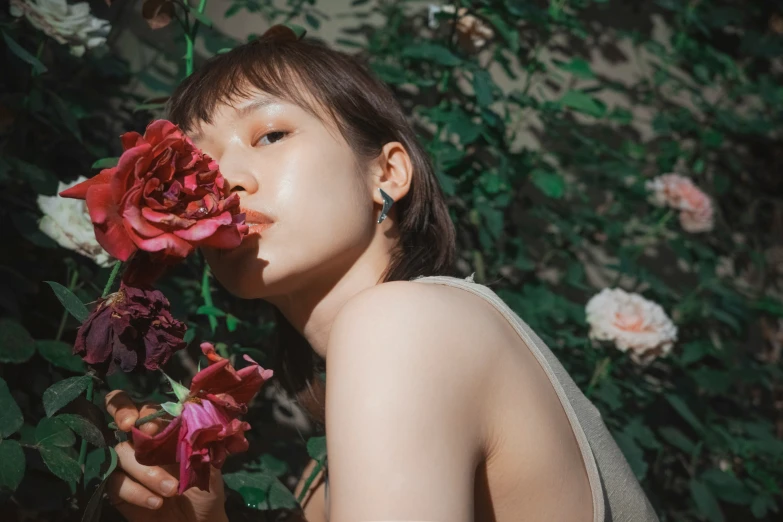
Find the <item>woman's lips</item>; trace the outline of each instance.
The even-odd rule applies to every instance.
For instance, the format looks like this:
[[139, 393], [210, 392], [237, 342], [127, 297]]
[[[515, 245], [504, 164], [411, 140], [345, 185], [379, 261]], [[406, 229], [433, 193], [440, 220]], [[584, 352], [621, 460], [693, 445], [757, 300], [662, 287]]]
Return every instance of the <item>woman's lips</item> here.
[[248, 234], [259, 234], [270, 227], [274, 224], [274, 220], [265, 214], [256, 210], [245, 208], [240, 208], [240, 213], [245, 213], [245, 222], [248, 226]]

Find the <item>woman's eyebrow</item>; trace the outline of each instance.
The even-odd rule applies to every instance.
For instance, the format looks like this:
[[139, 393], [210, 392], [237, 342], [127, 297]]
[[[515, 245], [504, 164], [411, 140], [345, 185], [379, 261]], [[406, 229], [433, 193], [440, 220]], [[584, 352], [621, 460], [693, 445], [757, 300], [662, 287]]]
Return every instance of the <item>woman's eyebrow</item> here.
[[261, 108], [278, 102], [278, 100], [272, 98], [266, 97], [259, 97], [257, 99], [237, 108], [237, 115], [240, 119], [244, 118], [253, 112]]
[[[236, 113], [239, 119], [243, 119], [250, 114], [263, 107], [280, 102], [276, 99], [263, 96], [236, 108]], [[203, 137], [202, 133], [193, 131], [195, 132], [188, 133], [189, 138], [193, 141], [200, 141]]]

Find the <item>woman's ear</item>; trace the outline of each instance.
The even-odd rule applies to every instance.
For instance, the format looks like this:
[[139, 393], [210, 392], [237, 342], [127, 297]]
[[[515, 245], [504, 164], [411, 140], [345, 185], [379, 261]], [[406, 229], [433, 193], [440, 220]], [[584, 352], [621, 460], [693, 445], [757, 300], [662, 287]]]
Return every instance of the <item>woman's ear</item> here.
[[378, 188], [382, 189], [397, 202], [406, 195], [410, 189], [412, 178], [412, 163], [409, 155], [402, 143], [396, 141], [385, 144], [376, 161], [376, 170], [373, 175], [371, 187], [373, 200], [383, 206], [384, 201]]

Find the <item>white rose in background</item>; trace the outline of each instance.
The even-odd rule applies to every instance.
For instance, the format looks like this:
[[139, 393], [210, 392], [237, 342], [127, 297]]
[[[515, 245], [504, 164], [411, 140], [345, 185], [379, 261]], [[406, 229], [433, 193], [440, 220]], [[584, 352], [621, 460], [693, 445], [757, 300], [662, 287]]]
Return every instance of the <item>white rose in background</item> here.
[[86, 48], [92, 48], [105, 44], [110, 28], [109, 22], [95, 17], [90, 14], [90, 8], [88, 2], [80, 2], [70, 5], [64, 0], [10, 0], [10, 13], [17, 17], [25, 16], [31, 24], [62, 44], [70, 44], [72, 54], [79, 57], [83, 55]]
[[[458, 10], [457, 26], [457, 30], [460, 36], [468, 39], [476, 49], [484, 46], [488, 40], [494, 36], [494, 31], [484, 22], [475, 16], [467, 14], [467, 8], [463, 7]], [[455, 5], [440, 5], [429, 4], [429, 13], [428, 24], [431, 29], [436, 29], [439, 25], [439, 21], [435, 15], [442, 12], [453, 15], [455, 12]]]
[[674, 342], [677, 338], [677, 329], [660, 305], [646, 299], [639, 294], [626, 292], [621, 289], [612, 289], [606, 288], [590, 299], [586, 306], [587, 321], [590, 326], [590, 338], [600, 340], [612, 341], [620, 351], [627, 352], [635, 363], [645, 365], [660, 356], [666, 356], [671, 350]]
[[[39, 225], [40, 230], [53, 239], [61, 246], [79, 253], [92, 259], [100, 266], [109, 266], [114, 260], [98, 243], [95, 237], [94, 226], [90, 218], [85, 201], [67, 198], [62, 198], [56, 195], [51, 197], [39, 195], [37, 199], [38, 205], [43, 215]], [[82, 176], [70, 184], [59, 182], [57, 194], [68, 188], [88, 179]]]
[[704, 192], [694, 185], [689, 178], [676, 174], [670, 173], [655, 178], [646, 183], [646, 187], [650, 194], [651, 202], [658, 206], [666, 206], [680, 211], [679, 217], [682, 228], [688, 232], [694, 233], [710, 231], [714, 225], [713, 216], [714, 212], [711, 200]]

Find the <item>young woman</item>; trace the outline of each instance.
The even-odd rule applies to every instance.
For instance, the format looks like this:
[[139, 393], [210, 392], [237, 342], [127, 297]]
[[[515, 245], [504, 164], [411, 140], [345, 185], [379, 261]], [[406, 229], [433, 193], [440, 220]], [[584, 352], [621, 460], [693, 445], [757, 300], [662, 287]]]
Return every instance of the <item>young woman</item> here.
[[[432, 166], [402, 110], [390, 91], [353, 58], [277, 28], [257, 41], [213, 58], [179, 87], [170, 100], [169, 115], [207, 153], [217, 160], [233, 191], [239, 192], [252, 232], [237, 250], [204, 252], [219, 282], [239, 298], [267, 300], [280, 312], [282, 359], [273, 370], [316, 416], [325, 418], [329, 476], [309, 492], [305, 515], [308, 521], [554, 521], [558, 522], [655, 521], [657, 517], [594, 406], [582, 394], [546, 345], [486, 286], [452, 275], [455, 233]], [[194, 489], [175, 497], [177, 479], [174, 470], [138, 465], [129, 442], [117, 446], [121, 469], [110, 479], [109, 498], [131, 522], [225, 521], [223, 481], [214, 469], [210, 493]], [[122, 391], [107, 395], [107, 409], [123, 430], [154, 409], [149, 405], [138, 409]], [[316, 363], [321, 359], [329, 370], [324, 388]], [[155, 434], [161, 424], [152, 421], [141, 428]]]

